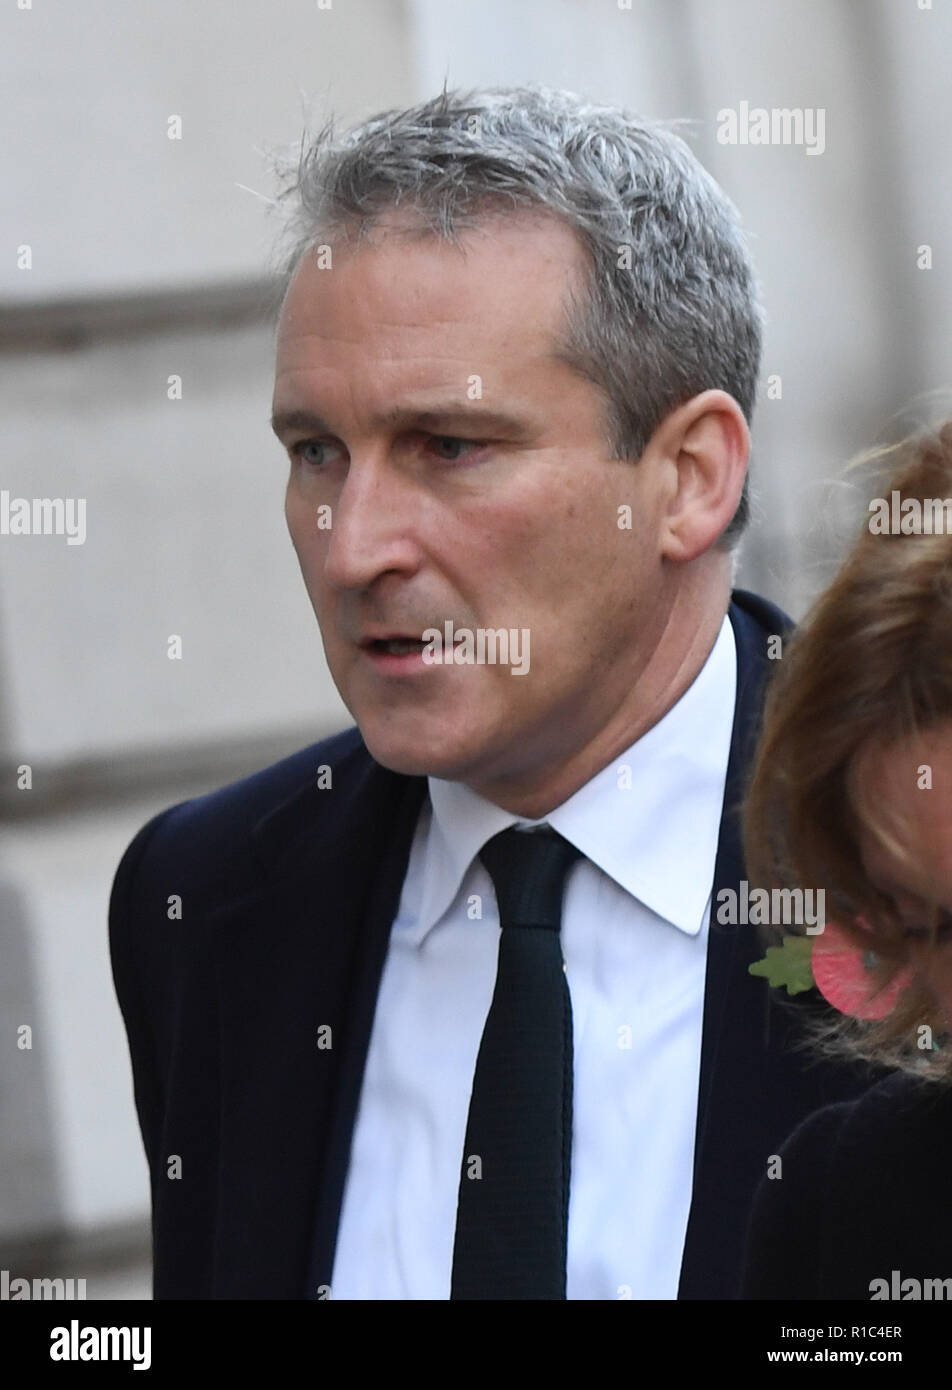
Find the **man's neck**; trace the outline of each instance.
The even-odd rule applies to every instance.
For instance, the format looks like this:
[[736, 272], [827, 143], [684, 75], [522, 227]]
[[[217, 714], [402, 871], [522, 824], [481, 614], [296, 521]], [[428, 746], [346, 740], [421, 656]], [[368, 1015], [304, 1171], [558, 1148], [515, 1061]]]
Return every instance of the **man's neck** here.
[[721, 586], [709, 579], [703, 592], [685, 592], [672, 609], [660, 639], [623, 705], [582, 747], [543, 771], [472, 787], [478, 794], [511, 813], [531, 819], [541, 819], [564, 802], [660, 721], [688, 690], [708, 660], [722, 626], [730, 597], [730, 569], [724, 568]]

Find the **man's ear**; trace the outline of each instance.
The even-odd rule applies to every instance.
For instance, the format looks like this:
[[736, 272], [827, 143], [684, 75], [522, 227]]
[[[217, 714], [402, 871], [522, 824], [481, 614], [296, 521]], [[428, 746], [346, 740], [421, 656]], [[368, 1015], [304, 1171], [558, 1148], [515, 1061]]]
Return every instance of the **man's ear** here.
[[653, 435], [647, 449], [656, 452], [665, 477], [665, 499], [661, 519], [661, 554], [675, 563], [686, 563], [707, 551], [717, 542], [735, 513], [742, 492], [750, 450], [750, 435], [744, 415], [734, 398], [724, 391], [712, 389], [697, 395], [668, 414]]

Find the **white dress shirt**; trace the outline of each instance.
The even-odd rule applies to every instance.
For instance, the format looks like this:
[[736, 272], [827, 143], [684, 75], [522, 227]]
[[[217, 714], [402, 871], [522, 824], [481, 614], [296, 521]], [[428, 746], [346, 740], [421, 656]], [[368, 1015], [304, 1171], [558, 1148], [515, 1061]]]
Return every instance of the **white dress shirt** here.
[[381, 981], [352, 1144], [331, 1286], [334, 1299], [449, 1299], [457, 1200], [472, 1078], [495, 983], [500, 930], [494, 892], [478, 853], [489, 838], [509, 826], [549, 824], [583, 853], [566, 879], [561, 935], [574, 1019], [573, 1126], [567, 1253], [567, 1299], [675, 1299], [691, 1198], [709, 913], [735, 702], [737, 653], [728, 616], [693, 685], [658, 723], [542, 821], [528, 822], [485, 800], [465, 785], [433, 778], [418, 823]]

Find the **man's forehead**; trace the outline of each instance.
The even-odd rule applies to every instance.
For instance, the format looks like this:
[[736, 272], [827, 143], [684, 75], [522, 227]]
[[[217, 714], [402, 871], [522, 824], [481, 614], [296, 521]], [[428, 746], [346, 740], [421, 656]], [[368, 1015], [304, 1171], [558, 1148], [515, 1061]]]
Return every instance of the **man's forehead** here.
[[[563, 259], [540, 270], [531, 242], [528, 257], [512, 259], [508, 246], [527, 247], [507, 228], [510, 241], [503, 248], [484, 238], [478, 259], [465, 259], [433, 238], [409, 243], [410, 256], [375, 262], [373, 248], [361, 249], [323, 270], [314, 256], [297, 269], [283, 306], [276, 334], [276, 376], [281, 377], [318, 370], [332, 375], [373, 369], [387, 391], [397, 383], [405, 390], [455, 386], [458, 391], [490, 392], [497, 398], [507, 384], [519, 391], [518, 382], [566, 373], [566, 294], [573, 280]], [[437, 268], [430, 260], [436, 255], [443, 259]]]
[[328, 228], [322, 242], [354, 253], [392, 241], [406, 244], [433, 244], [461, 247], [476, 239], [528, 238], [546, 235], [581, 246], [578, 235], [569, 222], [550, 208], [530, 203], [514, 203], [499, 196], [474, 205], [453, 219], [450, 236], [439, 230], [439, 214], [410, 203], [387, 207], [361, 218], [343, 218]]
[[[478, 301], [492, 297], [495, 287], [509, 299], [515, 286], [521, 297], [533, 298], [537, 311], [545, 303], [562, 304], [566, 290], [585, 265], [585, 254], [577, 234], [566, 222], [545, 212], [518, 210], [509, 216], [493, 215], [459, 230], [452, 241], [421, 225], [418, 216], [393, 214], [376, 222], [359, 238], [351, 228], [325, 232], [325, 237], [301, 257], [290, 278], [281, 309], [280, 324], [285, 325], [305, 314], [319, 292], [344, 278], [350, 288], [369, 284], [397, 295], [406, 283], [414, 282], [414, 293], [437, 297], [441, 291], [461, 294], [468, 290]], [[523, 262], [525, 274], [520, 274], [513, 262]]]

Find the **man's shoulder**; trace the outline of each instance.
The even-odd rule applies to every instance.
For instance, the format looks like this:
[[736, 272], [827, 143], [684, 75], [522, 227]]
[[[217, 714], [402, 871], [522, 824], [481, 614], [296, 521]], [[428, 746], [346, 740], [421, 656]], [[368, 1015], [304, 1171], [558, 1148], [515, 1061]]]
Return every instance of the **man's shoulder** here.
[[[268, 834], [269, 824], [285, 814], [292, 820], [297, 812], [319, 822], [321, 816], [338, 818], [376, 770], [386, 776], [371, 757], [356, 726], [302, 749], [266, 767], [205, 794], [175, 804], [155, 815], [139, 830], [126, 849], [117, 872], [115, 889], [147, 864], [158, 871], [173, 862], [179, 881], [193, 885], [204, 884], [219, 891], [227, 884], [234, 889], [247, 878], [252, 847], [273, 845], [275, 836]], [[334, 796], [325, 794], [333, 787]]]
[[371, 768], [373, 761], [357, 728], [353, 727], [297, 751], [270, 765], [205, 794], [177, 804], [165, 813], [183, 833], [247, 835], [269, 814], [312, 787], [317, 787], [319, 775], [340, 781], [346, 769], [357, 771]]

